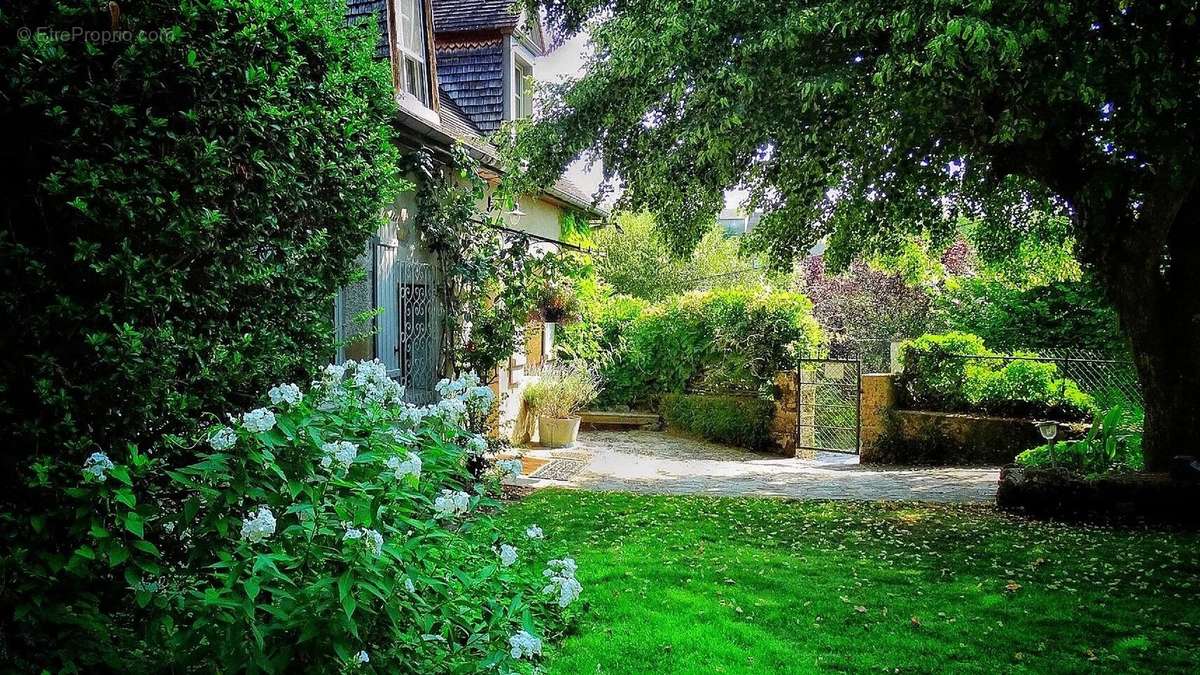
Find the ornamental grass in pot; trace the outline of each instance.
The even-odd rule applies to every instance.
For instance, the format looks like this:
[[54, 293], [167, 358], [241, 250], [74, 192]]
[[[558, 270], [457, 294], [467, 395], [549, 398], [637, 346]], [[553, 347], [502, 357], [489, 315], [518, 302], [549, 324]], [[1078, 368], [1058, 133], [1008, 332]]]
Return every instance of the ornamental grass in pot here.
[[587, 368], [576, 366], [569, 367], [548, 369], [543, 372], [539, 380], [528, 385], [523, 394], [524, 402], [536, 415], [538, 422], [539, 441], [542, 446], [554, 448], [571, 447], [577, 439], [580, 422], [579, 412], [596, 399], [599, 392], [598, 378]]

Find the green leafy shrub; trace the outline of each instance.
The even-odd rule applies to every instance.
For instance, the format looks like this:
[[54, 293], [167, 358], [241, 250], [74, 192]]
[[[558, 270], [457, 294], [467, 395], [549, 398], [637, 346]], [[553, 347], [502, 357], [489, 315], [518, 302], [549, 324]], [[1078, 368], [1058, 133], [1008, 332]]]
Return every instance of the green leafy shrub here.
[[200, 440], [210, 449], [188, 466], [175, 466], [161, 453], [129, 450], [90, 456], [59, 506], [74, 517], [63, 538], [6, 542], [5, 572], [22, 571], [7, 590], [16, 610], [5, 657], [22, 670], [127, 670], [135, 672], [331, 672], [367, 666], [380, 672], [510, 672], [540, 654], [542, 640], [558, 635], [574, 612], [580, 589], [571, 559], [546, 562], [535, 527], [524, 533], [506, 533], [497, 517], [496, 473], [479, 482], [466, 470], [466, 458], [486, 446], [484, 439], [464, 428], [468, 419], [492, 407], [493, 393], [470, 378], [442, 384], [443, 401], [420, 409], [399, 403], [400, 390], [379, 361], [329, 367], [306, 395], [295, 385], [280, 385], [269, 392], [271, 403], [211, 427]]
[[993, 349], [1007, 350], [1043, 347], [1071, 347], [1096, 350], [1112, 354], [1125, 354], [1128, 346], [1118, 327], [1116, 313], [1094, 282], [1086, 278], [1080, 281], [1057, 281], [1024, 289], [991, 277], [954, 277], [948, 282], [944, 291], [936, 296], [934, 306], [935, 322], [952, 331], [968, 332], [979, 336]]
[[[22, 169], [3, 184], [3, 233], [0, 244], [0, 301], [21, 325], [0, 337], [0, 425], [12, 449], [4, 454], [0, 487], [5, 499], [39, 506], [55, 501], [51, 492], [27, 489], [30, 456], [56, 455], [75, 466], [91, 452], [153, 442], [165, 432], [183, 431], [205, 411], [240, 407], [273, 381], [302, 378], [332, 352], [331, 308], [334, 291], [349, 281], [398, 184], [390, 123], [396, 112], [388, 68], [374, 59], [371, 31], [346, 26], [341, 9], [327, 2], [265, 3], [246, 0], [148, 1], [121, 5], [118, 39], [102, 41], [40, 33], [0, 45], [0, 119], [4, 128], [0, 157]], [[95, 0], [77, 3], [23, 2], [0, 11], [0, 31], [14, 37], [20, 28], [110, 30], [116, 4]], [[59, 469], [47, 470], [47, 490], [61, 477]]]
[[1032, 360], [1039, 356], [1030, 352], [1016, 352], [1009, 360], [986, 348], [978, 336], [962, 333], [949, 333], [944, 335], [926, 335], [901, 345], [903, 369], [897, 380], [907, 406], [919, 409], [953, 412], [966, 411], [1015, 416], [1045, 416], [1066, 419], [1087, 419], [1098, 408], [1092, 397], [1079, 389], [1077, 382], [1061, 377], [1058, 366], [1052, 362]]
[[1053, 446], [1046, 444], [1026, 451], [1017, 456], [1016, 464], [1030, 468], [1060, 467], [1086, 475], [1095, 475], [1111, 472], [1144, 471], [1144, 458], [1142, 452], [1141, 420], [1127, 409], [1120, 406], [1115, 406], [1102, 414], [1097, 414], [1086, 437], [1082, 440], [1058, 442]]
[[647, 301], [627, 295], [610, 295], [592, 279], [576, 280], [576, 286], [578, 293], [580, 320], [560, 326], [555, 331], [555, 348], [560, 357], [569, 360], [580, 360], [595, 364], [606, 360], [622, 349], [625, 329], [650, 305]]
[[771, 422], [774, 414], [774, 404], [770, 401], [752, 397], [721, 395], [668, 394], [662, 397], [660, 411], [664, 419], [673, 427], [681, 431], [695, 434], [712, 441], [757, 450], [765, 449], [773, 443], [770, 433]]
[[969, 359], [947, 358], [952, 355], [991, 355], [978, 336], [965, 333], [952, 332], [942, 335], [928, 334], [901, 344], [902, 371], [897, 378], [897, 383], [912, 404], [927, 406], [931, 409], [956, 410], [966, 406], [968, 402], [965, 392], [968, 365], [973, 365]]
[[777, 371], [791, 368], [796, 357], [816, 354], [822, 349], [821, 330], [812, 316], [812, 304], [805, 296], [793, 293], [736, 289], [691, 293], [650, 306], [626, 326], [616, 352], [600, 371], [605, 383], [602, 404], [647, 405], [664, 393], [682, 393], [689, 384], [703, 380], [710, 386], [723, 389], [754, 390], [769, 385]]

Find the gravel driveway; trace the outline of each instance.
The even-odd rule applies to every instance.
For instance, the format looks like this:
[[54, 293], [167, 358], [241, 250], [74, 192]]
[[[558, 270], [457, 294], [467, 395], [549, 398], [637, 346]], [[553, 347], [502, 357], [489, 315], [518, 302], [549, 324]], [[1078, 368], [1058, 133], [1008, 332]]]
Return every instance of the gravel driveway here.
[[[857, 456], [823, 452], [814, 460], [777, 457], [655, 431], [581, 432], [578, 445], [571, 453], [584, 452], [590, 456], [584, 469], [569, 481], [577, 488], [602, 491], [625, 491], [660, 494], [704, 494], [728, 496], [749, 495], [823, 499], [888, 500], [917, 500], [947, 502], [986, 502], [994, 500], [1000, 468], [900, 468], [859, 466]], [[532, 451], [537, 455], [548, 451]]]

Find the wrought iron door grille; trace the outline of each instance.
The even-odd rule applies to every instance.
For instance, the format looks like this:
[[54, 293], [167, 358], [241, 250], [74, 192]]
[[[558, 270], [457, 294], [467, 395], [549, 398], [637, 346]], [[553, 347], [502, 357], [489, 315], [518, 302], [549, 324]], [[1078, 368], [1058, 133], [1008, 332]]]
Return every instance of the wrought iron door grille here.
[[405, 388], [405, 400], [416, 405], [424, 405], [436, 400], [435, 386], [437, 371], [436, 300], [431, 267], [427, 264], [411, 262], [404, 262], [396, 264], [397, 320], [396, 358], [397, 370], [394, 376]]

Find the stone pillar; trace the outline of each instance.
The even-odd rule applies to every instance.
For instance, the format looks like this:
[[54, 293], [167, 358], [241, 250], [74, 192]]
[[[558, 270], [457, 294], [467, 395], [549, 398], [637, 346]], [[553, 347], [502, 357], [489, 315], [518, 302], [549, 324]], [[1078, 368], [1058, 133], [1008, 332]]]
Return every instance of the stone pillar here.
[[890, 415], [896, 404], [895, 374], [863, 374], [861, 383], [862, 391], [860, 428], [861, 426], [861, 442], [860, 461], [864, 463], [872, 463], [879, 442], [885, 433]]
[[815, 459], [816, 453], [814, 449], [817, 443], [815, 431], [816, 407], [816, 386], [811, 386], [816, 383], [819, 376], [817, 370], [809, 369], [799, 369], [801, 386], [797, 396], [798, 408], [797, 413], [800, 427], [796, 457], [806, 459]]
[[796, 451], [797, 399], [795, 371], [781, 371], [776, 374], [775, 383], [778, 393], [778, 397], [775, 403], [775, 411], [771, 427], [771, 433], [776, 445], [785, 456], [793, 456]]

